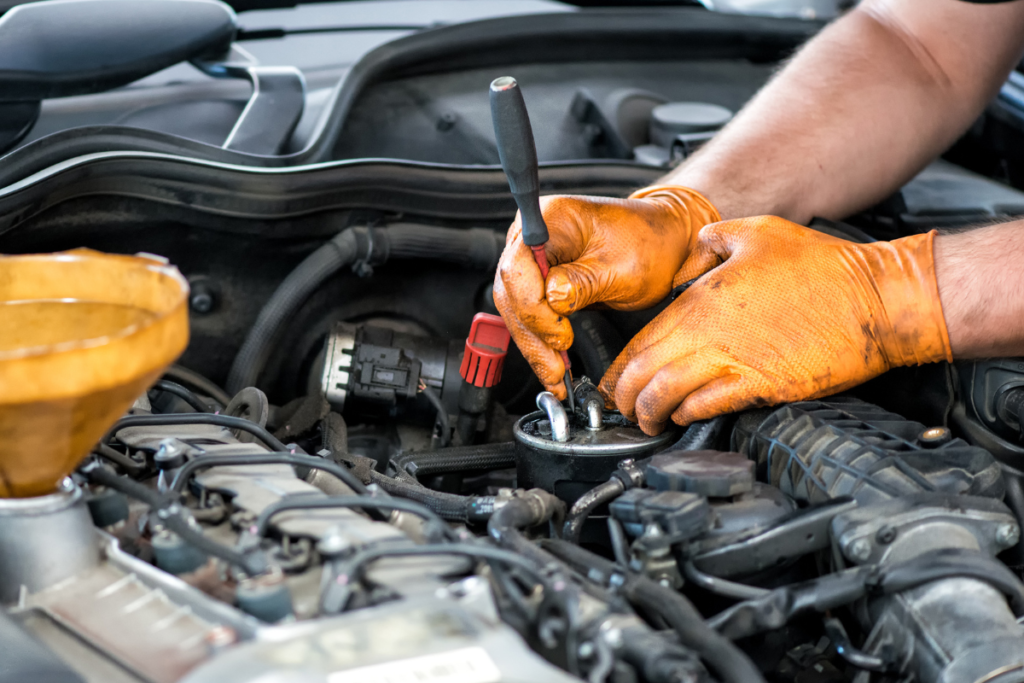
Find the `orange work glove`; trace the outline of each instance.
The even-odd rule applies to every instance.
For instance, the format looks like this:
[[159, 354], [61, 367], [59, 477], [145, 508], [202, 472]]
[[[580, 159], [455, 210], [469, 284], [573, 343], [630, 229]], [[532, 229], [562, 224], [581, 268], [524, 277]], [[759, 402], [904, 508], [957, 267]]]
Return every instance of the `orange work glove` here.
[[600, 390], [649, 435], [661, 432], [669, 418], [680, 425], [747, 408], [821, 397], [855, 386], [894, 367], [951, 360], [951, 350], [935, 277], [932, 233], [886, 242], [858, 244], [831, 237], [776, 217], [761, 217], [723, 222], [703, 228], [692, 253], [675, 278], [676, 285], [700, 278], [629, 343], [602, 380]]
[[515, 342], [547, 390], [564, 400], [564, 366], [558, 351], [569, 349], [573, 342], [573, 331], [566, 316], [597, 302], [619, 310], [645, 309], [665, 298], [671, 290], [673, 278], [687, 256], [701, 226], [721, 220], [717, 211], [701, 194], [683, 187], [655, 186], [634, 193], [629, 199], [571, 196], [542, 197], [541, 207], [550, 235], [546, 253], [551, 268], [545, 284], [531, 250], [522, 240], [519, 215], [507, 235], [506, 246], [499, 262], [494, 285], [494, 300]]

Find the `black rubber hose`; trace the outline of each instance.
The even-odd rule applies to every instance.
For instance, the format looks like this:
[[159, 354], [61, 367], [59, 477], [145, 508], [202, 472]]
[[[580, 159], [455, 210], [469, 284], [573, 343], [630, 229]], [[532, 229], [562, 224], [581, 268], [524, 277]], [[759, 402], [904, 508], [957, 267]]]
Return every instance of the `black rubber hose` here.
[[692, 451], [714, 449], [718, 439], [725, 427], [728, 416], [719, 416], [708, 420], [695, 422], [689, 426], [677, 442], [673, 445], [672, 450]]
[[562, 535], [565, 540], [574, 543], [578, 543], [583, 526], [591, 513], [600, 506], [613, 500], [623, 493], [626, 487], [620, 479], [614, 477], [608, 481], [598, 485], [585, 493], [574, 503], [566, 517]]
[[254, 435], [273, 451], [282, 452], [288, 452], [288, 447], [258, 424], [244, 418], [205, 413], [193, 413], [191, 414], [137, 415], [124, 417], [118, 420], [109, 431], [107, 436], [114, 435], [122, 429], [131, 427], [150, 426], [174, 426], [198, 424], [219, 426], [244, 431]]
[[263, 307], [234, 360], [227, 379], [227, 392], [234, 394], [246, 387], [255, 385], [260, 372], [265, 365], [280, 331], [302, 303], [327, 280], [345, 266], [356, 261], [358, 245], [357, 229], [349, 229], [340, 233], [305, 258], [285, 279]]
[[536, 526], [557, 518], [564, 513], [564, 505], [558, 498], [541, 490], [533, 489], [521, 496], [508, 501], [494, 513], [488, 523], [488, 533], [499, 545], [515, 552], [542, 566], [550, 564], [551, 556], [524, 536], [520, 530]]
[[413, 482], [390, 477], [371, 470], [370, 475], [370, 483], [375, 484], [390, 494], [419, 502], [433, 511], [445, 520], [463, 522], [477, 522], [489, 520], [494, 511], [495, 498], [491, 496], [465, 496], [435, 491]]
[[383, 558], [400, 557], [429, 557], [451, 555], [459, 555], [489, 562], [495, 562], [521, 569], [548, 591], [553, 591], [543, 570], [526, 558], [504, 549], [466, 543], [453, 543], [451, 544], [398, 547], [377, 545], [358, 552], [347, 564], [345, 577], [351, 582], [361, 581], [366, 566]]
[[492, 230], [482, 229], [461, 230], [428, 226], [398, 224], [385, 228], [347, 228], [308, 256], [287, 276], [262, 309], [233, 363], [227, 381], [228, 392], [236, 393], [247, 386], [255, 386], [278, 338], [288, 321], [315, 290], [344, 267], [361, 260], [370, 265], [383, 264], [392, 258], [442, 261], [480, 269], [493, 269], [504, 245], [504, 236]]
[[454, 534], [445, 522], [435, 513], [425, 506], [412, 501], [395, 498], [376, 498], [355, 496], [303, 497], [289, 496], [264, 508], [258, 516], [252, 526], [252, 533], [258, 537], [264, 537], [272, 517], [282, 512], [293, 510], [328, 509], [337, 508], [354, 508], [403, 511], [416, 515], [433, 524], [439, 534], [448, 536], [450, 540], [455, 540]]
[[139, 474], [145, 470], [145, 465], [136, 462], [127, 455], [121, 453], [104, 443], [100, 442], [94, 447], [93, 452], [108, 461], [121, 467], [129, 474]]
[[222, 408], [229, 403], [231, 398], [222, 388], [201, 374], [183, 366], [174, 364], [168, 367], [164, 372], [164, 376], [184, 385], [189, 386], [219, 403]]
[[711, 618], [707, 624], [731, 639], [738, 639], [781, 628], [796, 615], [812, 611], [821, 612], [851, 603], [869, 594], [892, 595], [932, 582], [953, 578], [971, 578], [985, 582], [1006, 595], [1016, 616], [1024, 613], [1024, 585], [1011, 570], [1000, 562], [975, 551], [947, 548], [925, 552], [907, 561], [890, 565], [866, 565], [826, 575], [794, 585], [777, 588], [763, 596], [735, 604]]
[[259, 551], [243, 553], [205, 537], [202, 533], [192, 527], [181, 514], [182, 508], [174, 497], [161, 494], [129, 478], [120, 476], [101, 466], [96, 465], [85, 469], [83, 473], [89, 481], [120, 492], [148, 505], [156, 515], [160, 522], [177, 535], [186, 543], [195, 547], [204, 553], [218, 558], [241, 569], [251, 576], [262, 574], [268, 568], [266, 560]]
[[485, 471], [515, 467], [515, 442], [510, 442], [490, 444], [452, 447], [430, 451], [419, 451], [400, 455], [393, 460], [395, 467], [416, 478], [456, 472]]
[[210, 406], [203, 402], [195, 393], [183, 386], [175, 382], [161, 379], [155, 382], [151, 390], [154, 389], [171, 394], [181, 399], [196, 411], [202, 413], [210, 413]]
[[178, 494], [182, 492], [188, 480], [199, 470], [211, 467], [245, 465], [287, 464], [296, 466], [322, 470], [338, 478], [358, 494], [367, 494], [366, 487], [347, 467], [327, 459], [313, 456], [291, 453], [286, 451], [255, 454], [221, 455], [208, 455], [196, 457], [190, 460], [179, 469], [171, 483], [169, 490]]
[[684, 596], [641, 575], [627, 573], [610, 561], [571, 543], [555, 539], [542, 541], [543, 548], [584, 576], [593, 576], [596, 570], [607, 579], [614, 576], [622, 577], [621, 594], [634, 605], [662, 617], [675, 631], [683, 645], [693, 650], [710, 665], [725, 683], [764, 683], [764, 677], [746, 654], [730, 641], [709, 627], [697, 610]]

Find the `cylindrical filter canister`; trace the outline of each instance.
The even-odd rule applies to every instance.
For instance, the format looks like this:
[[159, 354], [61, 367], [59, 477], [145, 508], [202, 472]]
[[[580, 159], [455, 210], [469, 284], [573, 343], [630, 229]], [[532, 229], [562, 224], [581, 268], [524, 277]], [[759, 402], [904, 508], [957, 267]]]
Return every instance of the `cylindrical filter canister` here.
[[667, 448], [677, 436], [674, 431], [668, 430], [654, 437], [647, 436], [635, 425], [616, 413], [604, 414], [601, 430], [588, 429], [582, 416], [568, 421], [568, 438], [562, 442], [553, 438], [550, 418], [544, 410], [524, 415], [514, 426], [514, 437], [516, 441], [517, 486], [521, 488], [540, 488], [552, 493], [570, 505], [584, 493], [601, 483], [606, 482], [623, 459], [640, 460]]

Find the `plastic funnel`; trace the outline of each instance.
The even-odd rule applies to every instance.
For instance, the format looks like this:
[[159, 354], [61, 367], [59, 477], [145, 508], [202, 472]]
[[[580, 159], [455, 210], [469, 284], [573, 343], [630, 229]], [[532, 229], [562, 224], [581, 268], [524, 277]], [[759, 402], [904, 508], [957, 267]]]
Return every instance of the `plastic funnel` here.
[[110, 255], [83, 249], [64, 253], [0, 257], [0, 497], [26, 497], [51, 493], [61, 479], [70, 473], [108, 429], [183, 350], [188, 343], [187, 283], [176, 269], [152, 258]]

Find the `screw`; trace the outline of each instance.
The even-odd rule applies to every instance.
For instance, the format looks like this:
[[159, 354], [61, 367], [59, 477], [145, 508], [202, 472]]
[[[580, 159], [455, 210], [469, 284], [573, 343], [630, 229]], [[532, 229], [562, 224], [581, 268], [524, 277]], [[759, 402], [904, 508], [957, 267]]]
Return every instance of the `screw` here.
[[1003, 547], [1012, 547], [1018, 542], [1020, 534], [1020, 529], [1016, 524], [1010, 523], [1005, 523], [998, 526], [996, 532], [996, 543]]
[[579, 658], [584, 660], [588, 659], [593, 656], [594, 652], [594, 644], [588, 641], [580, 644], [578, 648], [578, 654]]
[[437, 130], [442, 132], [450, 130], [454, 127], [458, 119], [457, 115], [452, 112], [446, 112], [440, 116], [436, 124]]
[[878, 529], [875, 537], [877, 542], [881, 545], [887, 545], [893, 542], [897, 535], [897, 529], [890, 525], [885, 525]]
[[859, 538], [847, 545], [846, 550], [847, 555], [854, 561], [865, 561], [870, 557], [872, 548], [870, 542], [865, 538]]
[[195, 313], [204, 314], [211, 312], [213, 310], [215, 302], [214, 294], [208, 285], [201, 281], [199, 282], [190, 283], [191, 289], [189, 302], [191, 310]]

